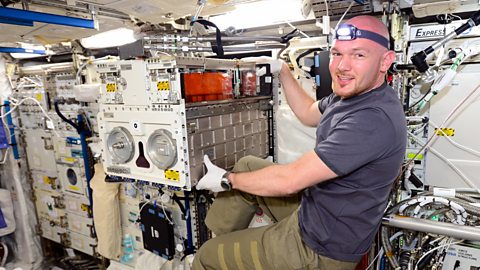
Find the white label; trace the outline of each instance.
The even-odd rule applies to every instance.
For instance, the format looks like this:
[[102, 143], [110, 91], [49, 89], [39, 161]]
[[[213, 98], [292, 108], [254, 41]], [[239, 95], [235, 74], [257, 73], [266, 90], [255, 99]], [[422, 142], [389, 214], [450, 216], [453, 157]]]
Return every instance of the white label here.
[[66, 251], [69, 257], [75, 257], [76, 256], [73, 249], [69, 248], [66, 248]]
[[[455, 21], [448, 25], [431, 24], [419, 25], [415, 25], [410, 28], [410, 41], [416, 40], [429, 39], [436, 39], [441, 38], [449, 34], [462, 25], [468, 21], [463, 20], [461, 21]], [[468, 29], [459, 35], [459, 36], [463, 37], [468, 36], [476, 36], [480, 34], [480, 30], [477, 26], [472, 28]]]
[[455, 191], [454, 189], [442, 188], [434, 188], [433, 193], [434, 196], [451, 197], [455, 197]]
[[54, 125], [52, 121], [48, 119], [47, 118], [46, 123], [47, 129], [52, 129], [53, 130], [54, 129]]

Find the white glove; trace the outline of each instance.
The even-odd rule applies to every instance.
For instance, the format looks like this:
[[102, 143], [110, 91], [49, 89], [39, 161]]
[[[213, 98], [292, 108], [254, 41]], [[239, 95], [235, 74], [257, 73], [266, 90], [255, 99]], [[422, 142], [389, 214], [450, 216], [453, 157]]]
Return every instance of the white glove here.
[[[262, 57], [250, 57], [242, 58], [241, 61], [248, 63], [265, 64], [269, 64], [270, 66], [270, 72], [273, 73], [279, 73], [282, 68], [283, 62], [284, 61], [265, 56], [260, 56]], [[265, 75], [266, 71], [267, 70], [260, 68], [257, 72], [257, 76], [260, 76]]]
[[204, 155], [204, 163], [207, 169], [207, 173], [200, 179], [196, 186], [197, 191], [198, 190], [202, 190], [204, 189], [209, 190], [213, 192], [221, 192], [226, 190], [221, 186], [221, 182], [223, 177], [226, 172], [227, 171], [223, 169], [218, 167], [212, 163], [207, 155]]

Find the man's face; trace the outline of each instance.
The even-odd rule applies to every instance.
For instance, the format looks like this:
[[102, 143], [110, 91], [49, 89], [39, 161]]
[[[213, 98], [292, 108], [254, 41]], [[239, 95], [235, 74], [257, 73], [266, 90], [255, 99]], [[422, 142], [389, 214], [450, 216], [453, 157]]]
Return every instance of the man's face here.
[[362, 94], [381, 85], [384, 80], [384, 73], [379, 71], [386, 69], [382, 66], [387, 50], [373, 42], [369, 40], [360, 38], [355, 40], [343, 41], [335, 40], [331, 49], [329, 69], [332, 77], [332, 89], [335, 94], [343, 98], [347, 98]]

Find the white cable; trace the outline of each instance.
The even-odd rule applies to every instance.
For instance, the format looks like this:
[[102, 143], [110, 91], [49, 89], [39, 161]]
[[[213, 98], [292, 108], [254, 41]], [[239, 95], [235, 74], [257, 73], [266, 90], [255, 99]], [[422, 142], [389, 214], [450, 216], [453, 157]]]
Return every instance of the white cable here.
[[285, 21], [285, 23], [289, 25], [292, 29], [300, 31], [298, 32], [304, 36], [304, 37], [309, 38], [310, 38], [308, 35], [294, 26], [288, 21]]
[[11, 96], [8, 97], [9, 102], [13, 104], [14, 105], [16, 105], [18, 102], [18, 100]]
[[351, 8], [355, 2], [356, 1], [352, 0], [350, 4], [346, 10], [343, 14], [340, 19], [337, 23], [335, 27], [335, 31], [336, 30], [345, 16]]
[[419, 133], [423, 132], [426, 127], [426, 126], [429, 124], [426, 123], [422, 124], [422, 126], [414, 130], [413, 133], [414, 135], [418, 135]]
[[480, 84], [473, 90], [460, 102], [459, 103], [449, 114], [445, 119], [441, 125], [439, 126], [441, 127], [445, 126], [450, 119], [463, 104], [479, 89], [480, 89]]
[[104, 60], [113, 59], [117, 58], [117, 57], [109, 55], [106, 56], [98, 58], [92, 60], [92, 62], [96, 62]]
[[167, 214], [165, 210], [165, 207], [162, 201], [160, 199], [160, 203], [164, 214], [169, 223], [172, 225], [174, 224], [172, 220], [171, 221]]
[[56, 131], [54, 124], [54, 122], [46, 112], [42, 106], [41, 105], [39, 101], [31, 97], [26, 97], [21, 100], [15, 105], [11, 108], [9, 112], [0, 115], [0, 118], [4, 119], [7, 116], [12, 113], [13, 113], [14, 110], [24, 102], [27, 100], [31, 100], [35, 102], [40, 108], [42, 112], [45, 116], [51, 123], [52, 127], [53, 127], [52, 130], [57, 137], [60, 137], [58, 133]]
[[444, 139], [445, 138], [451, 143], [455, 146], [459, 148], [477, 156], [480, 157], [480, 152], [477, 151], [468, 147], [462, 145], [456, 142], [449, 137], [451, 136], [447, 136], [442, 129], [431, 120], [429, 120], [429, 124], [430, 124], [444, 135]]
[[327, 16], [329, 16], [328, 1], [329, 0], [323, 0], [325, 1], [326, 15]]
[[450, 13], [451, 16], [458, 19], [458, 20], [462, 20], [462, 18], [460, 16]]
[[166, 52], [160, 51], [155, 51], [156, 54], [159, 53], [169, 56], [173, 56], [172, 55]]
[[8, 154], [10, 149], [11, 148], [6, 148], [6, 149], [3, 160], [0, 162], [0, 165], [4, 165], [6, 163]]
[[[6, 132], [7, 134], [8, 132], [8, 141], [11, 145], [11, 141], [13, 136], [10, 132], [9, 126], [8, 123], [6, 123], [4, 118], [1, 118], [4, 128], [4, 129]], [[0, 113], [1, 115], [1, 111]]]
[[[479, 193], [480, 193], [480, 189], [475, 185], [473, 181], [470, 180], [467, 176], [462, 173], [460, 169], [459, 169], [450, 161], [433, 148], [433, 147], [428, 146], [425, 148], [427, 148], [434, 154], [449, 165], [469, 186], [473, 188]], [[421, 144], [423, 144], [423, 142], [421, 141], [415, 136], [410, 132], [407, 132], [412, 138], [416, 140]]]
[[451, 209], [456, 213], [456, 220], [452, 222], [460, 225], [464, 225], [468, 215], [463, 207], [457, 203], [449, 200], [448, 199], [443, 197], [429, 196], [423, 196], [417, 199], [419, 203], [416, 207], [413, 212], [413, 217], [419, 218], [419, 214], [421, 210], [425, 205], [433, 203], [439, 203], [449, 207]]
[[436, 250], [441, 248], [447, 246], [447, 249], [450, 245], [454, 244], [458, 244], [463, 242], [465, 240], [461, 240], [453, 243], [449, 243], [435, 247], [436, 248], [433, 248], [421, 256], [418, 260], [415, 266], [415, 270], [418, 270], [418, 263], [425, 257], [429, 254]]
[[[376, 257], [374, 258], [370, 264], [365, 270], [368, 270], [374, 263], [377, 257], [379, 257], [379, 261], [378, 259], [376, 268], [379, 270], [380, 268], [381, 259], [384, 253], [384, 251], [383, 246], [379, 251]], [[403, 235], [403, 231], [399, 231], [397, 232], [389, 238], [389, 240], [390, 242], [402, 235]]]
[[[382, 262], [381, 258], [383, 257], [384, 253], [383, 247], [382, 247], [379, 252], [380, 258], [377, 262], [376, 266], [376, 270], [380, 270], [381, 268], [381, 260]], [[369, 268], [365, 269], [365, 270], [369, 270], [367, 269]]]
[[462, 178], [469, 186], [473, 188], [479, 193], [480, 193], [480, 188], [477, 187], [472, 180], [470, 180], [467, 176], [462, 173], [460, 169], [455, 166], [452, 162], [442, 155], [437, 151], [431, 147], [429, 147], [429, 150], [434, 154], [440, 158], [445, 162]]
[[[200, 2], [202, 1], [198, 1], [198, 5], [195, 13], [192, 19], [192, 23], [193, 23], [197, 20], [200, 15], [202, 11], [204, 6], [205, 6], [206, 1]], [[193, 32], [193, 24], [191, 28], [190, 26], [189, 36], [192, 36]]]
[[140, 207], [139, 212], [137, 219], [140, 217], [141, 213], [141, 212], [145, 206], [146, 205], [152, 202], [150, 200], [146, 200], [148, 201], [145, 201], [143, 205]]
[[440, 241], [444, 240], [445, 239], [449, 237], [443, 236], [436, 238], [428, 243], [431, 245], [432, 245], [437, 242]]
[[76, 74], [76, 82], [80, 84], [81, 83], [80, 80], [80, 75], [82, 70], [89, 64], [89, 60], [86, 60], [88, 61], [84, 61], [86, 62], [80, 66]]
[[[445, 119], [440, 126], [441, 127], [445, 126], [448, 122], [452, 116], [476, 91], [480, 89], [480, 84], [469, 93], [451, 112]], [[427, 141], [422, 148], [417, 151], [416, 154], [406, 163], [408, 164], [414, 161], [415, 158], [425, 149], [429, 147], [434, 142], [436, 137], [434, 133]], [[401, 174], [403, 174], [404, 169], [402, 169]], [[419, 140], [414, 136], [413, 138], [417, 140]]]
[[43, 87], [43, 85], [35, 81], [28, 77], [25, 77], [23, 78], [31, 82], [35, 85], [41, 87]]
[[372, 265], [373, 267], [373, 265], [378, 257], [382, 255], [383, 255], [384, 251], [383, 253], [383, 248], [381, 248], [370, 264], [369, 264], [365, 270], [368, 270]]
[[[157, 194], [154, 201], [146, 199], [146, 201], [141, 207], [139, 211], [139, 213], [137, 219], [141, 214], [142, 209], [143, 211], [144, 206], [148, 204], [157, 205], [156, 203], [158, 198], [158, 196]], [[165, 207], [161, 199], [159, 201], [164, 215], [168, 222], [172, 225], [174, 225], [174, 223], [168, 216], [165, 210]]]
[[14, 89], [15, 88], [12, 81], [11, 76], [7, 73], [6, 75], [8, 79], [11, 89]]

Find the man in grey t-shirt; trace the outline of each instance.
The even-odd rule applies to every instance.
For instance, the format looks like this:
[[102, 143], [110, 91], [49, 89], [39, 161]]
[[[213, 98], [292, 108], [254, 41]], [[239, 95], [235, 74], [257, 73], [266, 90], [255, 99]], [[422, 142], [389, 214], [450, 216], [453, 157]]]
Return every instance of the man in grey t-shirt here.
[[[289, 105], [303, 124], [317, 127], [316, 147], [293, 163], [282, 165], [275, 165], [250, 157], [240, 160], [231, 173], [215, 166], [205, 157], [208, 173], [197, 183], [197, 188], [220, 192], [208, 213], [206, 224], [217, 236], [204, 244], [196, 255], [192, 269], [354, 269], [356, 264], [368, 250], [378, 229], [392, 184], [399, 172], [406, 144], [406, 125], [403, 110], [392, 88], [385, 83], [385, 74], [396, 56], [388, 48], [389, 44], [387, 28], [376, 18], [369, 16], [358, 16], [339, 26], [331, 51], [330, 69], [333, 94], [319, 101], [315, 101], [308, 96], [291, 74], [286, 64], [281, 65], [280, 78]], [[276, 223], [260, 228], [246, 228], [259, 204]]]

